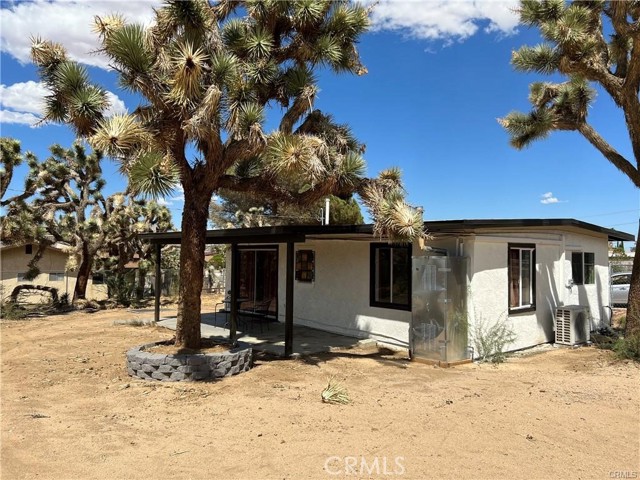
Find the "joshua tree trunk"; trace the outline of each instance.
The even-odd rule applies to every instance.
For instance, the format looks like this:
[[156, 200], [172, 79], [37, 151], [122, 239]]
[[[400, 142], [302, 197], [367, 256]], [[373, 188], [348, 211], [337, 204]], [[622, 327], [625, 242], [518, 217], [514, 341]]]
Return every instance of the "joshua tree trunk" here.
[[[637, 252], [634, 257], [629, 295], [625, 329], [625, 336], [640, 335], [640, 259]], [[636, 240], [640, 239], [640, 224]]]
[[89, 254], [88, 248], [83, 248], [82, 259], [77, 274], [77, 278], [73, 298], [74, 303], [78, 300], [86, 298], [86, 292], [89, 276], [91, 275], [93, 260], [93, 256]]
[[201, 296], [203, 285], [204, 257], [206, 229], [208, 210], [212, 192], [203, 191], [198, 188], [184, 188], [185, 200], [182, 222], [182, 236], [180, 254], [179, 304], [176, 333], [176, 346], [195, 349], [200, 347], [201, 333], [200, 329], [201, 315]]

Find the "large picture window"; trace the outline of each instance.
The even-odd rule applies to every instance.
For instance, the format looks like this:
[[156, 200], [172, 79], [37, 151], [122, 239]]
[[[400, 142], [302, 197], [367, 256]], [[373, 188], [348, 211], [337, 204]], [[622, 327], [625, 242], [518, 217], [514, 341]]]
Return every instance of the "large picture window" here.
[[590, 284], [595, 284], [595, 257], [594, 253], [586, 252], [572, 252], [571, 258], [572, 272], [572, 277], [573, 283], [577, 285]]
[[515, 313], [535, 310], [535, 245], [513, 244], [509, 244], [508, 263], [509, 301], [509, 313]]
[[407, 310], [411, 309], [411, 247], [406, 245], [372, 244], [371, 249], [370, 301], [371, 306]]

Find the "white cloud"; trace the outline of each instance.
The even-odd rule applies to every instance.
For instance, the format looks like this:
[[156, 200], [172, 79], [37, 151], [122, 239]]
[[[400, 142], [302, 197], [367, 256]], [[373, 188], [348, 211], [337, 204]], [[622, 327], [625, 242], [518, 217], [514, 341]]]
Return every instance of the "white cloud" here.
[[162, 206], [171, 207], [175, 209], [176, 204], [184, 203], [184, 190], [181, 184], [178, 183], [173, 189], [176, 195], [172, 196], [168, 198], [160, 198], [156, 199], [157, 203]]
[[541, 195], [541, 200], [539, 201], [543, 204], [551, 204], [560, 203], [560, 200], [556, 197], [554, 196], [552, 192], [548, 192]]
[[7, 110], [0, 110], [0, 123], [5, 124], [21, 124], [28, 125], [34, 127], [39, 120], [39, 118], [34, 115], [30, 113], [23, 113], [15, 112]]
[[44, 85], [40, 83], [32, 81], [17, 83], [10, 86], [0, 85], [0, 103], [3, 108], [8, 108], [12, 110], [40, 115], [43, 109], [43, 98], [48, 92]]
[[112, 13], [121, 13], [130, 21], [149, 23], [153, 17], [152, 7], [159, 4], [158, 0], [113, 1], [109, 0], [95, 0], [91, 1], [63, 0], [54, 1], [44, 0], [35, 0], [30, 2], [13, 3], [3, 7], [0, 17], [0, 50], [11, 55], [23, 64], [30, 63], [31, 36], [38, 36], [64, 45], [72, 59], [82, 63], [106, 69], [108, 61], [104, 56], [94, 53], [98, 48], [98, 37], [92, 30], [94, 15], [102, 16]]
[[[96, 52], [99, 47], [97, 35], [92, 30], [94, 15], [102, 16], [115, 12], [123, 14], [128, 21], [150, 24], [154, 16], [152, 7], [159, 6], [161, 0], [137, 0], [133, 1], [115, 0], [35, 0], [27, 2], [5, 3], [0, 20], [0, 50], [9, 54], [24, 64], [30, 63], [31, 36], [37, 36], [63, 44], [71, 58], [84, 64], [108, 69], [108, 61], [106, 57]], [[484, 31], [512, 34], [519, 20], [513, 10], [517, 5], [517, 0], [381, 0], [372, 11], [373, 29], [398, 31], [417, 38], [450, 42], [454, 39], [462, 40], [475, 34], [484, 24]], [[365, 0], [369, 5], [376, 0]]]
[[[371, 16], [374, 30], [385, 30], [398, 31], [419, 39], [439, 40], [451, 43], [454, 39], [463, 40], [477, 33], [483, 24], [487, 24], [484, 29], [485, 32], [499, 32], [505, 34], [513, 34], [518, 23], [518, 15], [513, 11], [518, 4], [517, 0], [423, 0], [419, 1], [397, 0], [382, 0], [374, 8]], [[371, 4], [372, 0], [366, 1]]]
[[123, 101], [116, 95], [109, 91], [107, 91], [107, 98], [110, 104], [110, 106], [104, 114], [106, 117], [110, 117], [116, 114], [126, 114], [128, 111]]
[[184, 202], [185, 198], [184, 195], [184, 189], [182, 185], [178, 183], [174, 189], [174, 190], [178, 192], [179, 193], [170, 199], [171, 203], [176, 202]]
[[[33, 126], [39, 121], [43, 114], [44, 106], [44, 97], [49, 93], [48, 89], [41, 83], [30, 81], [12, 84], [8, 86], [4, 85], [0, 85], [0, 119], [2, 123], [13, 123], [24, 124]], [[107, 117], [117, 113], [126, 113], [127, 109], [123, 101], [116, 95], [111, 92], [107, 92], [107, 97], [110, 103], [110, 106], [105, 113]]]

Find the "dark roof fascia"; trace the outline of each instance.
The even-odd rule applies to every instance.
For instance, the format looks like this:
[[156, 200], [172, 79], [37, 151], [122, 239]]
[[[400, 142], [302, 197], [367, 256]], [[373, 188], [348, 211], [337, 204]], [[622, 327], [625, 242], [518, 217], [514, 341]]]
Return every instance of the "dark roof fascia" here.
[[473, 233], [480, 229], [525, 228], [544, 227], [567, 228], [572, 227], [592, 231], [598, 233], [606, 234], [609, 241], [635, 241], [635, 237], [630, 234], [611, 229], [574, 219], [566, 218], [555, 218], [551, 219], [493, 219], [471, 220], [455, 220], [429, 221], [425, 222], [425, 227], [429, 233]]
[[[307, 235], [335, 235], [372, 234], [373, 230], [371, 225], [331, 225], [327, 226], [317, 225], [288, 225], [284, 226], [243, 228], [233, 229], [210, 230], [206, 231], [205, 244], [227, 244], [250, 243], [254, 244], [269, 243], [304, 242]], [[142, 233], [140, 238], [154, 244], [181, 244], [182, 232]]]
[[[210, 244], [248, 244], [300, 242], [304, 242], [307, 236], [356, 235], [373, 235], [373, 224], [363, 225], [294, 225], [213, 230], [207, 230], [205, 243]], [[609, 241], [634, 241], [635, 237], [630, 234], [573, 219], [500, 219], [426, 221], [424, 225], [426, 232], [434, 234], [454, 234], [475, 233], [480, 229], [532, 228], [548, 227], [561, 228], [577, 228], [607, 235]], [[153, 244], [180, 244], [182, 232], [164, 232], [141, 234], [141, 238]]]

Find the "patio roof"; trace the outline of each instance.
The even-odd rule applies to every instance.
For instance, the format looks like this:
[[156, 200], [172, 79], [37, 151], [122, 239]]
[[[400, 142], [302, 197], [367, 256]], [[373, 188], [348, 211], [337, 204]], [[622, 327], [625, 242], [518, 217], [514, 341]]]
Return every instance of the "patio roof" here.
[[[261, 227], [208, 230], [206, 234], [206, 244], [271, 243], [304, 242], [308, 237], [319, 238], [342, 238], [365, 239], [373, 235], [373, 224], [363, 225], [290, 225]], [[485, 230], [502, 230], [532, 228], [580, 229], [607, 235], [609, 241], [634, 241], [635, 237], [630, 234], [574, 219], [558, 218], [556, 219], [473, 219], [429, 221], [424, 223], [425, 231], [435, 235], [470, 234]], [[173, 232], [151, 233], [141, 234], [140, 238], [154, 244], [180, 244], [182, 232]]]
[[[278, 226], [208, 230], [206, 234], [206, 244], [260, 243], [285, 243], [290, 241], [297, 242], [304, 242], [307, 236], [329, 235], [364, 236], [373, 234], [373, 225], [284, 225]], [[182, 232], [173, 232], [151, 233], [141, 234], [140, 238], [154, 244], [180, 244]]]

